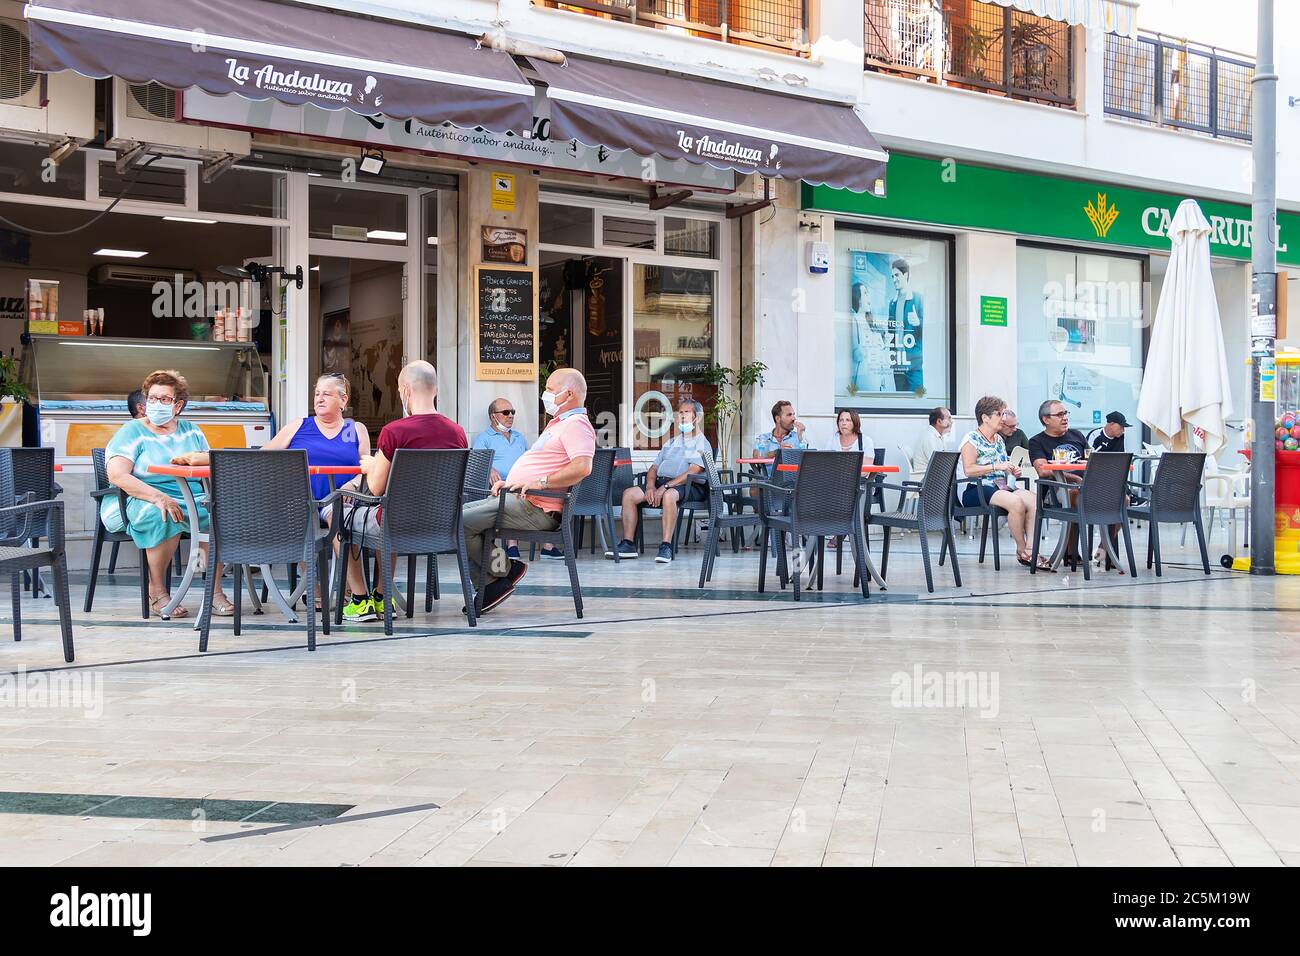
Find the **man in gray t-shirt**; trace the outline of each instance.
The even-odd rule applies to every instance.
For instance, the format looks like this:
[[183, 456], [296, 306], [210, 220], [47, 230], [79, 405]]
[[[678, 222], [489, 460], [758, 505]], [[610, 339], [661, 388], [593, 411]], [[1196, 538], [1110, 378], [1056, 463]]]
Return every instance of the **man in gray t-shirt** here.
[[701, 431], [702, 406], [691, 399], [681, 399], [675, 415], [676, 434], [663, 446], [646, 474], [644, 487], [635, 486], [627, 488], [623, 494], [621, 519], [624, 538], [617, 544], [619, 559], [639, 557], [633, 540], [640, 515], [639, 505], [662, 509], [662, 540], [656, 559], [657, 563], [670, 563], [673, 558], [672, 541], [680, 503], [687, 501], [703, 501], [707, 493], [702, 485], [690, 481], [690, 476], [705, 471], [704, 455], [712, 455], [712, 450]]

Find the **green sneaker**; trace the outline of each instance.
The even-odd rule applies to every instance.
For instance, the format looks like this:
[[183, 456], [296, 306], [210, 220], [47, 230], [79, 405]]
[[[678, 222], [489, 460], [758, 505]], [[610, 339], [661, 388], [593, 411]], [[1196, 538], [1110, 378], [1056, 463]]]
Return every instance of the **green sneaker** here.
[[368, 596], [358, 597], [354, 595], [344, 607], [342, 612], [344, 621], [350, 623], [363, 623], [377, 620], [378, 615], [373, 600]]
[[[383, 596], [380, 592], [376, 591], [371, 594], [370, 600], [372, 609], [376, 619], [382, 618], [384, 611], [384, 600]], [[394, 599], [390, 598], [389, 603], [393, 617], [397, 617], [399, 613], [398, 608]]]

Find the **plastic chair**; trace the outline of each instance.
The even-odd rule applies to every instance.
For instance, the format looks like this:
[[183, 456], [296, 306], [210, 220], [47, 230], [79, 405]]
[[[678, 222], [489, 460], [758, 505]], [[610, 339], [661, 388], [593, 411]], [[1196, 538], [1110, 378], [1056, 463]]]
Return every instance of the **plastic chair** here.
[[[329, 596], [327, 568], [339, 516], [338, 491], [319, 503], [312, 497], [306, 450], [223, 449], [211, 451], [209, 561], [212, 568], [223, 562], [232, 568], [234, 609], [233, 633], [241, 634], [243, 573], [253, 567], [304, 562], [307, 579], [304, 595], [308, 650], [315, 651], [316, 639], [315, 599], [319, 590], [324, 633], [329, 634]], [[217, 574], [206, 574], [204, 603], [199, 622], [199, 652], [207, 651]], [[335, 519], [328, 530], [320, 527], [318, 507], [335, 502]]]
[[[482, 578], [486, 578], [486, 570], [491, 559], [492, 542], [499, 539], [527, 541], [534, 546], [548, 544], [562, 548], [570, 580], [576, 614], [580, 620], [583, 615], [581, 587], [577, 571], [572, 528], [575, 504], [580, 495], [590, 502], [604, 500], [608, 508], [609, 485], [601, 481], [596, 483], [601, 489], [599, 494], [593, 491], [583, 492], [583, 488], [590, 476], [566, 491], [543, 489], [528, 492], [532, 496], [554, 499], [562, 502], [558, 527], [552, 531], [512, 528], [505, 524], [505, 496], [500, 496], [497, 515], [491, 534], [485, 535], [480, 564]], [[479, 580], [475, 601], [482, 595], [486, 580]], [[613, 454], [613, 449], [597, 449], [596, 456], [600, 456], [603, 451]]]
[[[614, 468], [617, 452], [616, 448], [598, 448], [594, 453], [591, 473], [575, 487], [568, 509], [572, 518], [591, 518], [598, 529], [605, 551], [612, 551], [614, 560], [618, 562], [611, 495]], [[541, 541], [529, 539], [532, 543], [530, 550], [530, 560], [535, 556], [536, 546]], [[596, 534], [592, 534], [592, 546], [594, 554]], [[567, 563], [571, 556], [566, 549], [565, 554]], [[553, 545], [557, 542], [549, 541]]]
[[[1088, 458], [1081, 485], [1043, 478], [1037, 481], [1038, 505], [1036, 514], [1030, 572], [1036, 573], [1040, 547], [1042, 522], [1049, 518], [1078, 526], [1085, 551], [1080, 557], [1083, 563], [1085, 581], [1090, 579], [1091, 556], [1093, 549], [1092, 528], [1100, 525], [1106, 534], [1110, 525], [1119, 525], [1123, 536], [1131, 575], [1136, 578], [1137, 570], [1133, 555], [1127, 501], [1128, 474], [1133, 455], [1127, 452], [1095, 452]], [[1054, 488], [1078, 492], [1078, 500], [1074, 507], [1047, 504], [1045, 492]]]
[[762, 516], [756, 511], [747, 514], [743, 509], [732, 508], [728, 501], [728, 495], [742, 495], [748, 498], [748, 491], [756, 486], [753, 481], [724, 482], [711, 454], [705, 457], [705, 472], [701, 475], [692, 476], [689, 483], [706, 485], [709, 529], [701, 565], [698, 587], [702, 589], [712, 576], [715, 559], [720, 550], [721, 532], [729, 529], [734, 552], [739, 551], [739, 540], [737, 532], [742, 536], [746, 527], [762, 528]]
[[[462, 498], [463, 503], [481, 500], [490, 494], [492, 464], [495, 452], [491, 449], [471, 449], [466, 470]], [[431, 553], [426, 556], [425, 613], [431, 613], [433, 609], [433, 601], [440, 598], [440, 583], [438, 579], [437, 554]], [[408, 560], [408, 580], [413, 581], [413, 555]]]
[[[95, 514], [95, 529], [92, 544], [91, 562], [83, 609], [85, 613], [91, 613], [99, 572], [103, 545], [110, 542], [115, 549], [120, 543], [134, 543], [128, 531], [112, 532], [104, 526], [100, 513], [101, 502], [107, 497], [116, 495], [123, 517], [126, 513], [127, 497], [125, 493], [109, 483], [106, 470], [105, 448], [91, 449], [95, 486], [90, 495]], [[139, 583], [142, 617], [147, 620], [149, 616], [149, 572], [145, 552], [141, 550]], [[113, 573], [113, 565], [110, 559], [109, 574]]]
[[[382, 508], [379, 541], [365, 540], [361, 530], [353, 530], [351, 522], [341, 518], [339, 559], [336, 570], [336, 592], [339, 596], [335, 613], [335, 623], [342, 623], [342, 598], [351, 545], [380, 550], [380, 573], [383, 583], [383, 610], [385, 635], [392, 635], [392, 610], [394, 598], [393, 558], [407, 555], [408, 593], [405, 600], [405, 617], [413, 618], [415, 590], [414, 560], [417, 555], [456, 554], [470, 626], [477, 626], [462, 518], [464, 495], [475, 493], [482, 488], [466, 489], [466, 475], [471, 452], [467, 449], [397, 449], [384, 493], [381, 497], [352, 491], [339, 493], [359, 505]], [[361, 519], [360, 507], [352, 511], [353, 521]], [[426, 608], [430, 608], [427, 584], [426, 580]]]
[[[859, 452], [801, 451], [791, 485], [773, 480], [760, 483], [761, 491], [775, 493], [776, 499], [765, 496], [760, 515], [765, 539], [774, 534], [778, 553], [778, 575], [784, 588], [788, 578], [785, 535], [789, 534], [794, 547], [802, 549], [802, 539], [807, 536], [816, 537], [818, 588], [822, 585], [825, 538], [840, 535], [850, 536], [857, 566], [864, 568], [866, 551], [859, 499], [864, 492], [862, 481], [863, 454]], [[765, 546], [760, 552], [758, 589], [761, 594], [765, 588], [767, 550]], [[794, 600], [800, 600], [802, 561], [795, 563], [793, 571]], [[864, 598], [868, 597], [868, 574], [858, 576]], [[773, 477], [790, 474], [777, 471]]]
[[[960, 587], [961, 581], [951, 524], [954, 495], [954, 482], [959, 456], [957, 452], [934, 452], [930, 459], [923, 479], [919, 482], [908, 481], [898, 485], [884, 483], [881, 487], [900, 491], [900, 507], [897, 511], [867, 514], [866, 525], [879, 525], [885, 529], [881, 557], [880, 575], [883, 580], [887, 574], [889, 547], [891, 531], [899, 529], [916, 531], [919, 539], [928, 592], [934, 592], [934, 587], [929, 552], [928, 533], [938, 531], [944, 536], [944, 544], [952, 553], [952, 564], [955, 586]], [[916, 495], [914, 514], [904, 510], [904, 498], [911, 493]]]
[[[0, 448], [0, 472], [8, 473], [14, 502], [35, 502], [53, 500], [62, 490], [53, 480], [54, 449], [43, 447], [15, 447], [11, 448]], [[31, 571], [30, 576], [30, 588], [32, 597], [36, 597], [43, 591], [39, 571]], [[29, 543], [36, 548], [46, 533], [39, 524], [33, 524]]]
[[1147, 498], [1147, 504], [1128, 507], [1128, 516], [1148, 522], [1147, 568], [1151, 569], [1154, 562], [1156, 576], [1160, 577], [1162, 573], [1159, 531], [1160, 523], [1192, 524], [1195, 529], [1205, 575], [1211, 574], [1208, 555], [1206, 534], [1202, 522], [1200, 505], [1201, 481], [1206, 459], [1205, 453], [1181, 453], [1167, 452], [1161, 456], [1161, 465], [1153, 482], [1128, 481], [1129, 487], [1140, 490]]
[[[0, 525], [12, 531], [0, 545], [0, 574], [10, 575], [12, 605], [11, 610], [15, 642], [21, 642], [21, 610], [22, 590], [19, 584], [19, 575], [25, 571], [35, 574], [40, 567], [51, 567], [54, 579], [54, 598], [58, 608], [65, 663], [74, 661], [74, 651], [65, 549], [63, 513], [63, 502], [45, 499], [0, 508]], [[34, 542], [40, 537], [47, 537], [48, 545], [43, 548]]]

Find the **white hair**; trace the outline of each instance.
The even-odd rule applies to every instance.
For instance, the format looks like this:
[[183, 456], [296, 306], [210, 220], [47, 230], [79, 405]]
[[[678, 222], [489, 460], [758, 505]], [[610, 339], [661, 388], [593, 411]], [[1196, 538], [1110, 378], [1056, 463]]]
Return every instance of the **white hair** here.
[[569, 367], [557, 369], [552, 373], [552, 377], [558, 377], [564, 388], [570, 389], [578, 395], [580, 400], [585, 400], [588, 388], [585, 378], [579, 370]]

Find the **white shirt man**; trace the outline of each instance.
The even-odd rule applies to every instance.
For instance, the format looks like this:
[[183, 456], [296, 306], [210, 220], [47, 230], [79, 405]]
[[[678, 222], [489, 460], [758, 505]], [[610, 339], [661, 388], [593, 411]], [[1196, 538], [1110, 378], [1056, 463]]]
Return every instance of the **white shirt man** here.
[[925, 473], [931, 457], [936, 451], [948, 450], [948, 436], [953, 426], [953, 420], [949, 410], [942, 406], [930, 410], [928, 423], [913, 452], [912, 467], [914, 473]]

